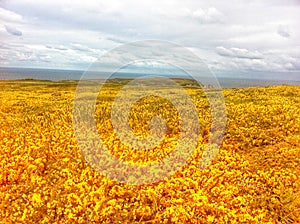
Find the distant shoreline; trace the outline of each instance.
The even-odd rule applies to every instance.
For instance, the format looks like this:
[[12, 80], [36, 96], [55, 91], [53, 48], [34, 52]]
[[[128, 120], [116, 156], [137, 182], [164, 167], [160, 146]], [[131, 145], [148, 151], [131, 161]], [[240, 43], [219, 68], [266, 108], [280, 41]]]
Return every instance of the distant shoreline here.
[[[260, 84], [254, 85], [255, 80], [250, 80], [254, 83], [253, 84], [252, 86], [248, 81], [248, 85], [243, 85], [240, 83], [234, 84], [236, 83], [232, 83], [233, 80], [237, 82], [241, 80], [236, 79], [230, 79], [227, 81], [231, 81], [231, 83], [229, 86], [228, 84], [222, 85], [222, 81], [225, 81], [221, 79], [222, 80], [219, 80], [221, 88], [227, 89], [242, 88], [249, 88], [275, 86], [299, 86], [300, 88], [300, 82], [294, 83], [293, 82], [285, 83], [284, 81], [280, 81], [269, 83], [268, 81], [270, 80], [258, 80], [261, 81], [266, 81], [266, 83], [261, 82]], [[62, 84], [60, 85], [67, 84], [73, 84], [77, 85], [80, 80], [48, 80], [38, 79], [26, 78], [24, 79], [19, 79], [7, 80], [9, 79], [4, 80], [0, 80], [0, 84], [18, 84], [16, 83], [23, 84], [35, 84], [39, 85], [46, 84]], [[108, 80], [109, 82], [119, 84], [125, 84], [134, 79], [124, 78], [114, 78]], [[171, 78], [171, 79], [183, 82], [188, 81], [187, 83], [183, 83], [185, 87], [190, 87], [192, 88], [197, 86], [192, 84], [191, 85], [191, 81], [195, 81], [194, 80], [182, 78]], [[99, 79], [95, 80], [85, 80], [83, 81], [90, 82], [101, 82], [108, 81], [103, 79], [102, 79]]]
[[[50, 69], [43, 69], [21, 68], [10, 68], [0, 67], [0, 81], [20, 81], [24, 80], [36, 82], [36, 81], [61, 82], [78, 82], [81, 78], [84, 72], [79, 70], [72, 70]], [[280, 80], [247, 78], [243, 78], [217, 77], [219, 83], [222, 88], [242, 88], [253, 87], [276, 86], [284, 85], [295, 86], [300, 86], [300, 81], [292, 80]], [[130, 73], [120, 72], [115, 74], [109, 79], [130, 80], [139, 77], [142, 75], [147, 76], [159, 76], [159, 74], [146, 74]], [[174, 79], [180, 79], [191, 80], [191, 77], [187, 76], [169, 75], [164, 74], [160, 75], [163, 76]], [[205, 82], [206, 77], [202, 77], [197, 80], [201, 82], [201, 78]], [[93, 79], [89, 79], [89, 81], [102, 80], [98, 78]], [[106, 75], [109, 73], [107, 72], [103, 72], [103, 76]], [[99, 73], [100, 78], [102, 73]]]

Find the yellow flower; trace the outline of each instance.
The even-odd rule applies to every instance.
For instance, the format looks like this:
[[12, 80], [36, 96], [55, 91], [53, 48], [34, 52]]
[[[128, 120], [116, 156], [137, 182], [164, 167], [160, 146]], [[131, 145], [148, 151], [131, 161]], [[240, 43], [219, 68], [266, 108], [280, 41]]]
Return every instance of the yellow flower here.
[[32, 196], [32, 200], [34, 203], [38, 203], [38, 204], [43, 202], [41, 198], [41, 195], [37, 193], [34, 193]]
[[215, 219], [214, 216], [208, 215], [207, 217], [207, 221], [208, 223], [212, 223], [214, 220]]

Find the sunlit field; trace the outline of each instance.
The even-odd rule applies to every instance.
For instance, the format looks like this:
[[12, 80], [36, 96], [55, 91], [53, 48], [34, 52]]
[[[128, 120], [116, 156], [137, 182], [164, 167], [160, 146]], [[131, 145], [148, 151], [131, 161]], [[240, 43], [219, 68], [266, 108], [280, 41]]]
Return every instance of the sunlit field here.
[[[207, 169], [200, 169], [201, 158], [210, 134], [211, 115], [208, 101], [201, 89], [187, 84], [185, 80], [177, 80], [185, 89], [191, 97], [197, 109], [201, 127], [196, 150], [186, 164], [172, 176], [156, 183], [145, 185], [129, 185], [115, 182], [99, 174], [87, 163], [80, 150], [75, 139], [72, 121], [73, 100], [77, 82], [69, 81], [54, 82], [48, 81], [22, 80], [24, 81], [0, 81], [0, 223], [300, 223], [300, 86], [280, 86], [233, 89], [222, 89], [225, 98], [227, 122], [226, 131], [219, 153]], [[111, 123], [110, 112], [115, 96], [127, 81], [114, 80], [107, 83], [99, 95], [95, 113], [95, 119], [99, 135], [112, 155], [126, 162], [139, 164], [157, 162], [170, 154], [176, 145], [180, 132], [179, 117], [175, 107], [163, 98], [153, 96], [145, 97], [134, 104], [130, 113], [129, 123], [135, 135], [141, 137], [149, 135], [149, 122], [153, 116], [160, 115], [166, 121], [167, 127], [166, 134], [161, 144], [152, 149], [137, 150], [123, 144], [115, 134]]]

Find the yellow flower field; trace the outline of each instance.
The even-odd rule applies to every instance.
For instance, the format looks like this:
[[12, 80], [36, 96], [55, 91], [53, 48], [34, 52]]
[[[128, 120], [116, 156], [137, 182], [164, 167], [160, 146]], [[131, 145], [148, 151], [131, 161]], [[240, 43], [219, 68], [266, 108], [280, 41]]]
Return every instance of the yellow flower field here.
[[[226, 132], [219, 153], [208, 168], [203, 170], [199, 169], [201, 157], [209, 136], [211, 119], [209, 105], [204, 93], [196, 88], [185, 86], [198, 111], [201, 128], [197, 147], [191, 158], [176, 174], [157, 183], [145, 185], [127, 185], [112, 181], [93, 170], [83, 157], [75, 139], [72, 121], [72, 112], [74, 96], [77, 83], [72, 81], [58, 82], [26, 80], [23, 81], [0, 81], [0, 90], [0, 223], [300, 223], [300, 87], [288, 86], [261, 87], [223, 90], [226, 104], [227, 122]], [[149, 136], [148, 122], [153, 116], [159, 114], [165, 119], [168, 127], [167, 134], [162, 143], [154, 149], [144, 150], [135, 150], [123, 144], [114, 133], [110, 118], [110, 111], [114, 98], [123, 85], [110, 81], [99, 95], [95, 115], [99, 136], [105, 143], [111, 154], [128, 163], [149, 163], [161, 160], [174, 149], [179, 135], [179, 118], [175, 108], [164, 99], [151, 96], [142, 99], [133, 105], [129, 122], [134, 133], [138, 136]]]

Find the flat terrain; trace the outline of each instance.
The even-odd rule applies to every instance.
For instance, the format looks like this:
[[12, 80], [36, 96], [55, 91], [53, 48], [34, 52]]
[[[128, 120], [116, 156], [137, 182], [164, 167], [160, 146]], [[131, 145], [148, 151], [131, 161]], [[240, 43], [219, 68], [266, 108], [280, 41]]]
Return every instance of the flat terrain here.
[[[227, 122], [226, 133], [218, 154], [207, 169], [199, 169], [203, 151], [207, 143], [210, 132], [211, 117], [208, 102], [202, 90], [190, 85], [184, 85], [197, 109], [201, 126], [197, 148], [186, 164], [176, 173], [160, 182], [146, 185], [126, 185], [111, 180], [98, 173], [86, 162], [75, 139], [72, 120], [72, 112], [76, 82], [60, 82], [26, 80], [22, 81], [0, 81], [0, 223], [183, 223], [300, 223], [300, 86], [280, 86], [233, 89], [224, 89]], [[180, 132], [180, 119], [175, 107], [163, 98], [153, 96], [145, 97], [134, 104], [130, 113], [129, 123], [134, 133], [141, 138], [149, 135], [149, 122], [153, 116], [160, 115], [167, 123], [166, 137], [156, 148], [147, 150], [137, 150], [123, 144], [114, 132], [109, 113], [115, 98], [123, 83], [118, 80], [106, 85], [99, 94], [95, 114], [98, 133], [112, 155], [129, 163], [139, 164], [157, 162], [172, 152], [177, 143]], [[176, 97], [176, 90], [170, 90], [172, 94]], [[135, 93], [129, 92], [128, 98]], [[177, 80], [183, 85], [183, 80]]]

